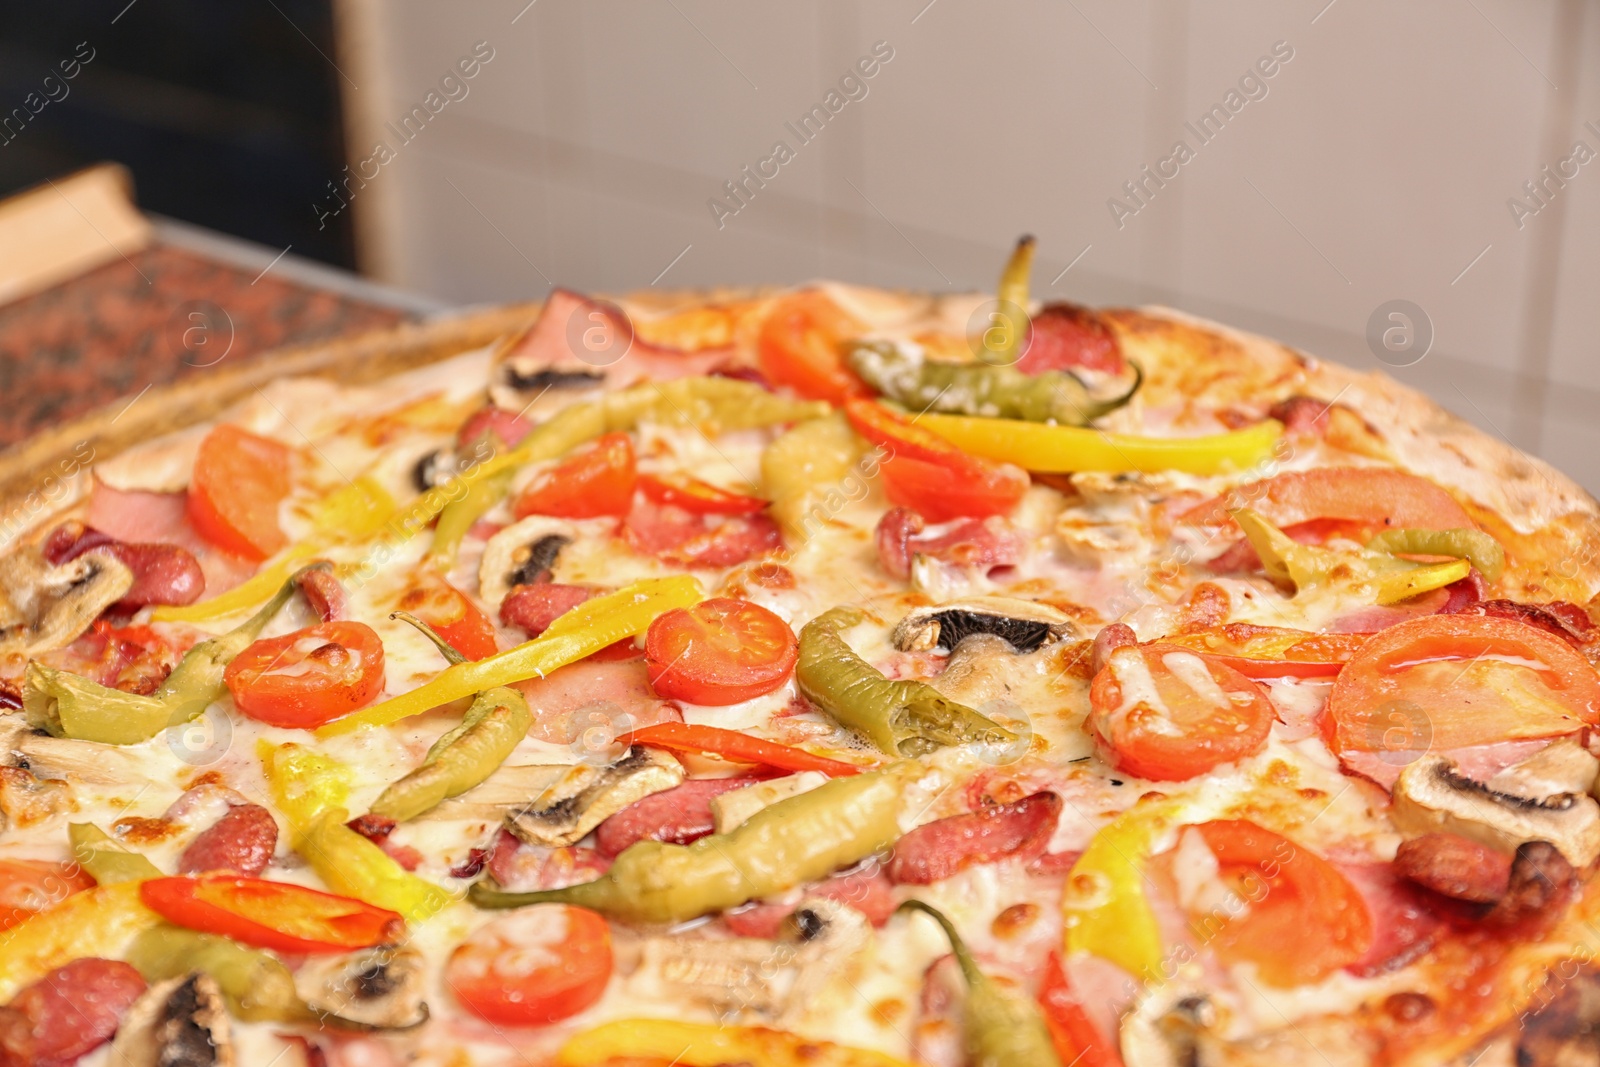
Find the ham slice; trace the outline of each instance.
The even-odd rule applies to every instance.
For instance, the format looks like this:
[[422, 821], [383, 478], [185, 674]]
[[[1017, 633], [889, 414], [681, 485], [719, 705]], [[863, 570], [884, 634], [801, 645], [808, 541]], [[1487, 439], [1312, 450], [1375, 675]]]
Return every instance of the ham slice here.
[[255, 574], [258, 564], [224, 552], [202, 539], [190, 526], [186, 513], [186, 495], [182, 493], [162, 493], [118, 490], [96, 479], [88, 501], [85, 520], [88, 525], [118, 541], [175, 545], [187, 551], [198, 563], [203, 576], [205, 595], [214, 596], [233, 588]]
[[731, 360], [734, 351], [728, 348], [683, 351], [650, 344], [638, 337], [629, 319], [614, 305], [593, 300], [567, 289], [553, 289], [535, 323], [502, 356], [508, 383], [521, 388], [522, 381], [534, 389], [541, 370], [602, 376], [612, 385], [627, 385], [646, 380], [658, 381], [706, 374]]

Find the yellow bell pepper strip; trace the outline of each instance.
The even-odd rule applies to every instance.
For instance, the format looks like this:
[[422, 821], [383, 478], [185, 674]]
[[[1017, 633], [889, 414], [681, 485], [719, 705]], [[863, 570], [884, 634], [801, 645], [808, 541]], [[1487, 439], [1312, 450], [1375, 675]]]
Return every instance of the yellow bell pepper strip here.
[[1384, 531], [1370, 540], [1365, 547], [1370, 551], [1398, 555], [1455, 557], [1468, 560], [1489, 583], [1497, 581], [1503, 571], [1505, 560], [1504, 548], [1490, 534], [1477, 529], [1460, 528], [1448, 530], [1396, 529]]
[[[432, 809], [444, 800], [460, 794], [482, 782], [500, 767], [526, 735], [534, 717], [524, 697], [511, 687], [500, 686], [479, 693], [459, 724], [435, 741], [421, 765], [385, 789], [369, 809], [370, 815], [403, 823]], [[403, 611], [394, 614], [422, 631], [453, 666], [468, 661], [425, 623]]]
[[866, 617], [859, 609], [837, 606], [802, 626], [794, 677], [800, 694], [846, 727], [866, 737], [883, 752], [896, 757], [920, 757], [947, 746], [981, 743], [1001, 747], [1015, 744], [1017, 737], [974, 709], [950, 699], [926, 683], [912, 679], [890, 680], [855, 653], [840, 632], [858, 624]]
[[[913, 1067], [909, 1062], [879, 1052], [841, 1046], [766, 1027], [717, 1025], [650, 1018], [629, 1018], [606, 1023], [574, 1035], [557, 1054], [556, 1067], [603, 1067], [610, 1062], [636, 1059], [674, 1063], [678, 1067], [719, 1067], [726, 1064], [747, 1064], [753, 1067]], [[1018, 1062], [1015, 1067], [1032, 1067]]]
[[158, 916], [141, 902], [138, 882], [124, 882], [90, 888], [70, 896], [0, 934], [0, 1003], [9, 1002], [23, 987], [71, 960], [88, 957], [119, 958], [131, 937], [161, 922]]
[[1093, 472], [1119, 473], [1176, 471], [1204, 476], [1247, 468], [1272, 456], [1283, 433], [1282, 423], [1269, 419], [1236, 432], [1191, 437], [1156, 437], [1114, 433], [1077, 426], [1067, 426], [1017, 420], [930, 413], [920, 416], [917, 422], [970, 454], [991, 460], [1012, 463], [1029, 470], [1046, 473]]
[[163, 605], [153, 609], [151, 619], [156, 622], [211, 623], [254, 608], [272, 596], [304, 562], [314, 557], [318, 551], [317, 545], [302, 543], [289, 546], [275, 561], [241, 584], [221, 594], [184, 606]]
[[683, 922], [812, 882], [890, 848], [901, 835], [899, 820], [905, 789], [925, 772], [921, 765], [908, 760], [879, 771], [832, 779], [815, 789], [765, 807], [731, 832], [706, 836], [686, 846], [646, 840], [625, 848], [602, 878], [560, 889], [517, 893], [500, 890], [490, 878], [472, 885], [468, 900], [482, 908], [509, 908], [541, 903], [568, 903], [628, 922], [660, 924]]
[[1145, 865], [1162, 834], [1178, 823], [1182, 808], [1178, 802], [1141, 803], [1119, 815], [1098, 831], [1069, 873], [1063, 895], [1065, 953], [1086, 952], [1112, 962], [1137, 979], [1149, 980], [1159, 974], [1163, 951], [1158, 923], [1145, 891]]
[[641, 580], [618, 591], [586, 601], [556, 619], [539, 637], [486, 658], [452, 665], [425, 685], [323, 726], [315, 732], [320, 736], [343, 734], [364, 726], [388, 725], [462, 698], [516, 682], [544, 676], [559, 668], [579, 660], [615, 642], [644, 633], [657, 616], [672, 609], [693, 606], [704, 597], [698, 582], [688, 575]]
[[866, 450], [841, 411], [823, 417], [802, 422], [785, 432], [765, 448], [760, 459], [763, 493], [771, 502], [768, 512], [779, 524], [789, 545], [798, 546], [819, 532], [847, 503], [865, 498], [880, 461], [879, 453]]
[[273, 746], [263, 741], [257, 748], [275, 805], [289, 822], [292, 846], [311, 866], [332, 891], [399, 913], [413, 923], [428, 918], [456, 899], [448, 891], [408, 872], [383, 850], [345, 825], [350, 815], [343, 805], [354, 777], [353, 770], [341, 762], [298, 745]]
[[68, 837], [75, 861], [101, 885], [140, 881], [164, 876], [164, 872], [143, 855], [128, 849], [92, 823], [75, 823], [68, 826]]
[[228, 664], [259, 637], [264, 628], [296, 592], [296, 575], [283, 582], [276, 594], [250, 618], [231, 631], [199, 643], [187, 652], [160, 687], [148, 696], [123, 692], [33, 661], [25, 669], [24, 705], [30, 725], [57, 736], [109, 744], [138, 744], [168, 728], [191, 721], [226, 692], [223, 677]]
[[183, 606], [159, 606], [152, 610], [152, 621], [208, 624], [254, 608], [270, 597], [302, 563], [314, 558], [328, 545], [336, 542], [365, 540], [379, 532], [396, 513], [396, 503], [371, 474], [365, 474], [323, 499], [313, 519], [317, 533], [309, 540], [288, 546], [275, 560], [251, 578], [226, 592]]
[[932, 917], [940, 926], [949, 942], [967, 986], [967, 994], [963, 1010], [964, 1042], [969, 1063], [977, 1067], [1009, 1067], [1014, 1064], [1029, 1067], [1061, 1067], [1049, 1030], [1033, 1001], [1017, 992], [1004, 988], [980, 970], [970, 951], [944, 913], [921, 901], [913, 899], [902, 903], [896, 911], [919, 911]]
[[1466, 559], [1455, 559], [1445, 563], [1421, 564], [1384, 553], [1367, 551], [1346, 552], [1298, 543], [1251, 509], [1238, 509], [1230, 513], [1256, 551], [1268, 576], [1294, 585], [1296, 592], [1337, 578], [1351, 588], [1368, 592], [1378, 605], [1389, 605], [1448, 585], [1469, 575], [1472, 564]]

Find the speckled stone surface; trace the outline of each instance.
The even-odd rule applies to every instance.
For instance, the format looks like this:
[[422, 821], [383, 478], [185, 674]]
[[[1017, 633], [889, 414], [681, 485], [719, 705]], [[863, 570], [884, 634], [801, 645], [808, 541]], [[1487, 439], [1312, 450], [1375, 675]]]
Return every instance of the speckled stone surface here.
[[158, 244], [125, 260], [120, 259], [39, 294], [0, 307], [0, 446], [8, 445], [50, 425], [177, 378], [205, 373], [209, 366], [253, 358], [272, 348], [389, 326], [407, 317], [404, 312], [320, 290], [267, 273], [263, 276], [174, 246]]

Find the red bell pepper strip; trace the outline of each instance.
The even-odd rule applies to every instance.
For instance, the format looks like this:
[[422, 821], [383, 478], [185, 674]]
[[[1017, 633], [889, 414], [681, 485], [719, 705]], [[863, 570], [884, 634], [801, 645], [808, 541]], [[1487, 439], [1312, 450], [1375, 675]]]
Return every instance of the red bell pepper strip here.
[[1058, 953], [1051, 952], [1037, 998], [1058, 1057], [1062, 1063], [1078, 1067], [1123, 1067], [1123, 1061], [1115, 1046], [1092, 1023], [1070, 987]]
[[624, 743], [714, 754], [737, 762], [762, 765], [792, 772], [818, 771], [831, 777], [859, 774], [863, 768], [847, 763], [816, 755], [797, 748], [758, 738], [733, 730], [675, 722], [664, 722], [635, 730], [619, 738]]
[[196, 877], [167, 877], [148, 880], [139, 885], [142, 903], [172, 923], [206, 933], [219, 934], [250, 945], [288, 953], [339, 953], [398, 941], [405, 929], [401, 915], [354, 899], [283, 882], [215, 873]]
[[679, 507], [694, 514], [746, 515], [759, 513], [769, 505], [767, 500], [727, 490], [691, 476], [677, 473], [642, 474], [638, 475], [638, 487], [645, 497], [655, 503]]
[[961, 450], [946, 439], [875, 401], [857, 398], [845, 401], [845, 411], [850, 424], [859, 434], [875, 444], [889, 448], [895, 456], [936, 464], [962, 474], [974, 475], [988, 471], [992, 465]]

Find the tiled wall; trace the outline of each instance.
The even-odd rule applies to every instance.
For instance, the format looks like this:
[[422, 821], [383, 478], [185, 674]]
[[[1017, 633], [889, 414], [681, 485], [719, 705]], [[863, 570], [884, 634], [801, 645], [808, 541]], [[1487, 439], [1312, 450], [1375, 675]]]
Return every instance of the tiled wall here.
[[[684, 0], [465, 0], [343, 0], [341, 53], [356, 157], [384, 136], [395, 155], [353, 200], [369, 269], [387, 280], [466, 303], [541, 295], [549, 282], [608, 290], [829, 277], [925, 288], [988, 286], [1011, 241], [1029, 231], [1042, 240], [1036, 283], [1050, 294], [1095, 302], [1158, 301], [1255, 329], [1361, 368], [1381, 367], [1366, 337], [1372, 313], [1390, 300], [1411, 300], [1433, 325], [1430, 352], [1386, 356], [1392, 373], [1477, 423], [1600, 487], [1600, 3], [1582, 0], [1016, 0], [828, 0], [780, 5]], [[385, 131], [482, 40], [494, 56], [407, 144]], [[739, 207], [723, 186], [771, 158], [779, 140], [793, 152]], [[848, 75], [826, 127], [803, 142], [791, 128]], [[1596, 155], [1532, 201], [1522, 186], [1562, 167], [1579, 140]], [[869, 79], [856, 69], [876, 43], [882, 59]], [[1200, 121], [1215, 105], [1228, 120], [1217, 133]], [[1139, 202], [1123, 192], [1128, 181], [1144, 182]]]

